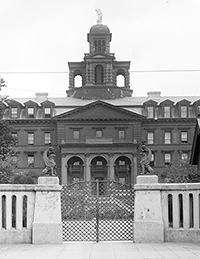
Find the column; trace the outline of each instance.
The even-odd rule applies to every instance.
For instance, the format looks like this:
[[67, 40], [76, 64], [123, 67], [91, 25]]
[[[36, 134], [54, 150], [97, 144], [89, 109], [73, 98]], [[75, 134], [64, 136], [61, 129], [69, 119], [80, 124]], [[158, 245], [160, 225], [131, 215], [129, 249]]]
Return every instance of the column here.
[[85, 179], [86, 181], [90, 181], [91, 179], [91, 173], [90, 162], [89, 157], [90, 159], [90, 155], [91, 154], [87, 153], [85, 155], [85, 169], [84, 167], [85, 173]]
[[131, 177], [131, 184], [135, 184], [136, 183], [137, 173], [138, 175], [137, 170], [137, 153], [133, 153], [133, 164], [130, 166], [132, 166]]
[[66, 158], [66, 154], [62, 153], [61, 156], [61, 183], [63, 184], [67, 184], [67, 175], [66, 162], [65, 164]]
[[113, 153], [109, 153], [109, 179], [110, 181], [115, 180], [115, 173], [114, 162], [114, 158]]

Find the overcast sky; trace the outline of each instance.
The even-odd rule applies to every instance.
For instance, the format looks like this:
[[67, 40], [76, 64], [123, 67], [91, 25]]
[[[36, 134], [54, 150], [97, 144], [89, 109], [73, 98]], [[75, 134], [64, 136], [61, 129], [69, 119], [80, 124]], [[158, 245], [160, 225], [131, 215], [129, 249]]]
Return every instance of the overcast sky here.
[[[131, 61], [131, 87], [134, 96], [146, 96], [148, 91], [161, 91], [163, 96], [178, 95], [200, 95], [200, 1], [196, 0], [68, 0], [0, 0], [0, 75], [5, 79], [7, 86], [0, 94], [6, 94], [11, 97], [28, 96], [34, 96], [36, 92], [48, 92], [50, 96], [65, 96], [68, 88], [68, 73], [15, 74], [10, 72], [68, 72], [68, 61], [82, 61], [84, 54], [89, 52], [89, 45], [87, 41], [87, 35], [92, 25], [97, 24], [97, 15], [94, 8], [100, 8], [103, 14], [103, 23], [109, 27], [112, 34], [112, 39], [110, 51], [114, 53], [117, 61]], [[191, 72], [136, 72], [139, 71], [154, 71], [156, 70], [199, 70]]]

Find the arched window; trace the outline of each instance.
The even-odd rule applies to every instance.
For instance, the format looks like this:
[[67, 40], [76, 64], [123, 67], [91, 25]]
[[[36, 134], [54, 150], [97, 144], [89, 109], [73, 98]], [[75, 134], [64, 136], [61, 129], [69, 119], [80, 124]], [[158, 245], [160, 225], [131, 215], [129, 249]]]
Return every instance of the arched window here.
[[103, 84], [103, 66], [101, 65], [97, 65], [95, 68], [95, 82], [96, 86], [98, 84]]
[[82, 85], [82, 76], [80, 75], [76, 75], [74, 79], [74, 86], [77, 87], [81, 87]]
[[101, 40], [98, 40], [98, 51], [101, 52]]
[[121, 74], [117, 76], [117, 86], [120, 87], [124, 87], [125, 85], [125, 77]]
[[97, 50], [97, 40], [94, 40], [94, 49], [96, 53]]

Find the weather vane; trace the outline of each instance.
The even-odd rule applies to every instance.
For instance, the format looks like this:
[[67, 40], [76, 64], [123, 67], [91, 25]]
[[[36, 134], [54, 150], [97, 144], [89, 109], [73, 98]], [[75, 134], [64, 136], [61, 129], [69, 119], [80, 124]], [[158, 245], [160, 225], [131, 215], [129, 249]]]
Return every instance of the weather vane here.
[[97, 23], [100, 24], [102, 23], [102, 16], [103, 16], [101, 11], [99, 7], [98, 10], [96, 7], [95, 11], [97, 12]]

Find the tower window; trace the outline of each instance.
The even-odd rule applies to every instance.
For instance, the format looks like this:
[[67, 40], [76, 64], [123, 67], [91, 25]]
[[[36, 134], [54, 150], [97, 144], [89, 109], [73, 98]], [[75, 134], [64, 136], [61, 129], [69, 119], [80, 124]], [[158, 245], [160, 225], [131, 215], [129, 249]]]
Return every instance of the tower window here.
[[103, 66], [101, 65], [97, 65], [95, 68], [95, 84], [103, 84]]

